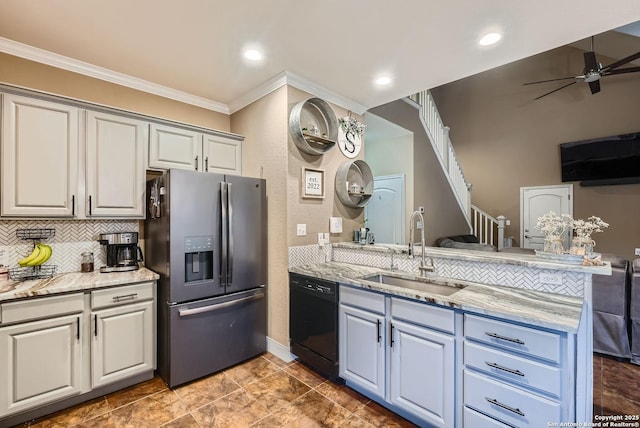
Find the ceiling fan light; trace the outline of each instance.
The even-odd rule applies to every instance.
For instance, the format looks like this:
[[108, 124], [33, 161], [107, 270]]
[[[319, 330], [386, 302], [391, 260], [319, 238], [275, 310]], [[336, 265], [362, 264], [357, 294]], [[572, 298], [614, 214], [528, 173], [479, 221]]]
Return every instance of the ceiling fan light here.
[[501, 40], [502, 36], [501, 34], [495, 32], [491, 32], [484, 35], [479, 41], [479, 45], [484, 46], [489, 46], [494, 44]]

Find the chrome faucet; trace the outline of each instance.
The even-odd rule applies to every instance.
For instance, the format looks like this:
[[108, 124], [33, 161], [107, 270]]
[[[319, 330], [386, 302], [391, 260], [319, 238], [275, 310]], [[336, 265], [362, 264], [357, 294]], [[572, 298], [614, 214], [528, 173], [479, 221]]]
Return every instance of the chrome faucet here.
[[411, 215], [409, 222], [410, 224], [410, 235], [408, 252], [409, 258], [414, 258], [415, 253], [414, 246], [415, 246], [414, 239], [415, 232], [414, 229], [414, 218], [418, 216], [418, 222], [417, 226], [421, 233], [421, 262], [419, 267], [420, 275], [424, 276], [426, 271], [433, 272], [434, 270], [433, 260], [430, 256], [429, 259], [430, 261], [428, 265], [425, 260], [425, 250], [424, 217], [420, 211], [414, 211]]

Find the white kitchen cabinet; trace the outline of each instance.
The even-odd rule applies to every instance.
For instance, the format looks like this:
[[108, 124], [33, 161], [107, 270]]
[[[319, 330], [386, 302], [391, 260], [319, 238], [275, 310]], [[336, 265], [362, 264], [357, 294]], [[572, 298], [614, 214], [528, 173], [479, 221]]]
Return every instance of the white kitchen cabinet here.
[[455, 341], [453, 336], [445, 334], [420, 326], [402, 321], [392, 319], [391, 329], [390, 390], [390, 402], [397, 407], [405, 410], [438, 427], [452, 427], [454, 418], [455, 388], [454, 380], [455, 376], [455, 360], [454, 356]]
[[340, 363], [339, 368], [340, 377], [351, 382], [375, 396], [384, 399], [385, 391], [385, 373], [386, 369], [385, 360], [385, 339], [382, 330], [384, 323], [384, 315], [341, 304], [339, 310], [339, 359]]
[[339, 375], [351, 386], [372, 398], [386, 402], [392, 409], [407, 412], [420, 421], [436, 427], [453, 427], [455, 416], [455, 329], [454, 314], [452, 310], [390, 297], [377, 293], [345, 286], [340, 286], [339, 349]]
[[145, 190], [145, 149], [148, 139], [147, 123], [134, 119], [100, 112], [86, 111], [86, 182], [85, 215], [91, 217], [144, 218], [145, 212], [144, 194]]
[[2, 94], [1, 152], [1, 215], [8, 217], [73, 217], [77, 212], [75, 206], [78, 188], [79, 110], [72, 106], [11, 94]]
[[239, 140], [215, 135], [203, 134], [203, 147], [204, 171], [210, 172], [237, 175], [241, 175], [242, 169], [242, 142]]
[[[0, 328], [0, 416], [18, 412], [82, 393], [82, 371], [85, 363], [82, 345], [84, 338], [82, 322], [83, 318], [83, 295], [79, 294], [29, 300], [21, 302], [3, 304], [1, 308], [3, 323], [16, 322]], [[50, 316], [45, 319], [37, 319], [43, 315]]]
[[202, 133], [182, 128], [159, 124], [150, 124], [149, 163], [149, 168], [168, 169], [173, 168], [229, 174], [240, 175], [242, 163], [242, 140], [217, 135]]

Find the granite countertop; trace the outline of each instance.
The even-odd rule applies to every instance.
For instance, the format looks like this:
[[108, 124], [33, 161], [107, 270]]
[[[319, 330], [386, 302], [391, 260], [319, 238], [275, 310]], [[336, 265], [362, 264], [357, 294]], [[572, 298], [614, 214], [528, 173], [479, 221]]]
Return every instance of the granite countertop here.
[[[315, 277], [398, 296], [436, 304], [470, 312], [489, 315], [546, 328], [574, 333], [578, 330], [583, 304], [583, 300], [580, 298], [508, 287], [484, 284], [439, 277], [427, 274], [427, 277], [443, 284], [466, 287], [448, 296], [409, 289], [360, 279], [364, 276], [387, 271], [379, 268], [336, 262], [329, 262], [319, 264], [297, 266], [288, 268], [290, 272]], [[406, 272], [394, 271], [393, 274], [410, 278], [415, 275]]]
[[143, 268], [133, 271], [121, 272], [103, 273], [96, 271], [88, 273], [75, 272], [56, 275], [51, 278], [22, 281], [4, 280], [0, 282], [0, 303], [4, 301], [78, 291], [150, 281], [154, 281], [159, 279], [159, 275], [149, 269]]
[[[471, 250], [425, 246], [425, 255], [428, 257], [445, 258], [478, 262], [482, 262], [522, 266], [537, 268], [606, 275], [611, 275], [611, 266], [609, 262], [605, 262], [600, 266], [587, 266], [579, 264], [569, 264], [551, 260], [547, 260], [533, 254], [529, 254], [502, 252], [495, 252]], [[407, 245], [383, 244], [364, 245], [350, 242], [332, 243], [333, 248], [357, 249], [358, 250], [382, 253], [407, 254]], [[422, 254], [420, 245], [415, 245], [416, 255]]]

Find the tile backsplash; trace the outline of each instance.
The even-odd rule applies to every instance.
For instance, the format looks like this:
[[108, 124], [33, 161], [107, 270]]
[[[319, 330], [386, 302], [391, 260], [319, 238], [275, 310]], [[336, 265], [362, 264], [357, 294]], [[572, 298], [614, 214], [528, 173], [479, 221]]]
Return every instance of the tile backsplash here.
[[17, 267], [18, 261], [30, 253], [33, 248], [33, 240], [21, 240], [15, 232], [19, 229], [54, 229], [55, 236], [41, 241], [53, 247], [53, 255], [45, 265], [57, 265], [57, 273], [76, 272], [80, 270], [81, 252], [93, 252], [94, 256], [95, 270], [106, 264], [106, 255], [103, 246], [98, 243], [98, 238], [101, 233], [121, 232], [139, 232], [139, 220], [2, 220], [0, 224], [0, 264], [11, 267]]

